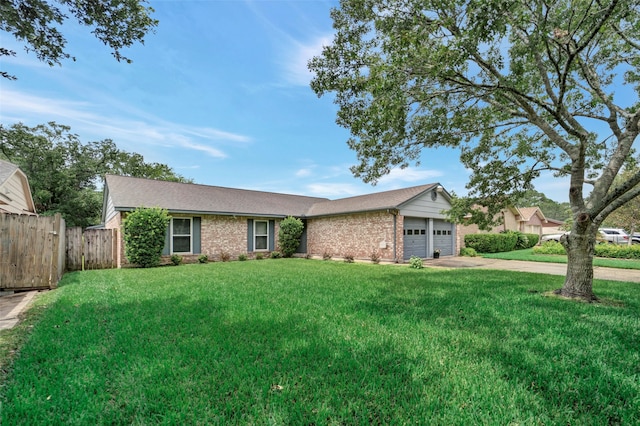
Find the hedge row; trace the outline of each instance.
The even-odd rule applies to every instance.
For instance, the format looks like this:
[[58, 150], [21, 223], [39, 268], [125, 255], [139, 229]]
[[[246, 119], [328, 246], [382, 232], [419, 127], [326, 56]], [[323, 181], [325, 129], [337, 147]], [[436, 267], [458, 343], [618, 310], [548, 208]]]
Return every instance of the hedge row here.
[[491, 253], [506, 252], [534, 247], [538, 242], [539, 236], [535, 234], [526, 234], [515, 231], [508, 231], [508, 232], [497, 234], [471, 234], [465, 235], [465, 246], [473, 249], [479, 253]]
[[[630, 246], [626, 245], [619, 245], [602, 243], [595, 246], [595, 257], [626, 259], [640, 259], [640, 245], [634, 245]], [[533, 249], [533, 254], [555, 254], [564, 255], [567, 253], [561, 243], [549, 241]]]

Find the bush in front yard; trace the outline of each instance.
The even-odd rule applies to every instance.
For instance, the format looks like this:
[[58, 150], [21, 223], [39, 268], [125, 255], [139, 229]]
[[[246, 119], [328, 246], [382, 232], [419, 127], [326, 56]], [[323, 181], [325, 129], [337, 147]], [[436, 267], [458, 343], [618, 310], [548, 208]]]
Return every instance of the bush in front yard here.
[[473, 248], [467, 247], [463, 247], [460, 251], [460, 256], [472, 257], [476, 257], [477, 256], [477, 252]]
[[595, 256], [600, 257], [612, 258], [625, 259], [640, 259], [640, 245], [624, 245], [608, 244], [597, 244], [595, 247]]
[[472, 248], [479, 253], [495, 253], [512, 251], [515, 249], [518, 238], [516, 234], [512, 232], [508, 233], [494, 234], [471, 234], [465, 235], [465, 246]]
[[519, 250], [526, 249], [533, 247], [538, 243], [539, 239], [539, 235], [535, 234], [528, 233], [524, 233], [519, 231], [513, 231], [504, 231], [501, 233], [507, 234], [511, 234], [516, 236], [515, 250]]
[[125, 254], [129, 262], [145, 267], [153, 267], [159, 264], [165, 242], [165, 233], [170, 220], [167, 210], [159, 208], [138, 208], [129, 214], [125, 219], [123, 223], [123, 231], [125, 243]]
[[545, 241], [541, 246], [533, 247], [533, 253], [536, 254], [566, 255], [566, 251], [561, 243], [553, 241]]
[[280, 222], [278, 235], [280, 248], [284, 257], [291, 257], [297, 250], [300, 244], [300, 239], [304, 230], [304, 224], [300, 219], [289, 216]]

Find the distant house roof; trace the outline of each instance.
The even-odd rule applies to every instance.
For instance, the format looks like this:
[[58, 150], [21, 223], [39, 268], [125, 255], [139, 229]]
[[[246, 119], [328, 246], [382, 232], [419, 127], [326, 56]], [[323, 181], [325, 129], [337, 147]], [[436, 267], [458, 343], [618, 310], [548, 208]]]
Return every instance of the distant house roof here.
[[543, 227], [555, 227], [559, 226], [564, 225], [564, 221], [548, 218], [546, 223], [543, 223]]
[[[36, 211], [27, 177], [17, 165], [0, 159], [0, 212], [16, 214], [28, 214], [35, 215]], [[14, 193], [16, 184], [19, 189], [20, 194], [12, 195], [9, 188], [13, 185]], [[18, 183], [14, 182], [10, 182], [13, 178], [17, 178]]]
[[437, 183], [334, 200], [323, 198], [211, 186], [195, 184], [180, 183], [111, 175], [107, 175], [105, 189], [105, 206], [102, 214], [106, 214], [107, 197], [112, 202], [114, 211], [131, 211], [138, 207], [161, 207], [173, 212], [232, 215], [284, 217], [290, 215], [298, 217], [313, 217], [399, 208], [427, 191], [437, 187]]
[[526, 222], [530, 221], [533, 216], [537, 215], [542, 223], [545, 223], [547, 220], [539, 207], [520, 207], [518, 209], [520, 213], [522, 220]]

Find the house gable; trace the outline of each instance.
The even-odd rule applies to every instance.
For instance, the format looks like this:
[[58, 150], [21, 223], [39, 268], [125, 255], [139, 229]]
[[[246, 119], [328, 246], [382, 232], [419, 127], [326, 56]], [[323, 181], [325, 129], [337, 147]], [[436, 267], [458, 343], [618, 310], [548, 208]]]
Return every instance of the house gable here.
[[20, 214], [36, 214], [35, 206], [32, 197], [30, 188], [27, 177], [15, 164], [0, 160], [0, 211], [7, 213]]

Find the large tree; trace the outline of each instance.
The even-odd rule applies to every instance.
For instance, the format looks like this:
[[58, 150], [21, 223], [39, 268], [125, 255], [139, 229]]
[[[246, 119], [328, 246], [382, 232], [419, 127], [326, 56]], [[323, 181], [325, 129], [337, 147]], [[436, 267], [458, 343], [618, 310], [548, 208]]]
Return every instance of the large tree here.
[[153, 163], [146, 163], [141, 155], [120, 150], [111, 140], [83, 143], [71, 132], [69, 127], [51, 122], [45, 125], [29, 127], [19, 123], [8, 127], [0, 126], [0, 157], [18, 165], [28, 177], [38, 213], [46, 215], [61, 213], [69, 226], [87, 226], [99, 223], [102, 206], [102, 196], [99, 188], [106, 173], [125, 175], [146, 178], [176, 181], [187, 181], [165, 164]]
[[593, 258], [597, 229], [609, 214], [640, 194], [640, 171], [631, 175], [627, 181], [614, 185], [614, 179], [633, 155], [633, 147], [639, 132], [640, 35], [639, 2], [627, 0], [562, 1], [518, 0], [344, 0], [331, 13], [336, 33], [333, 42], [308, 64], [315, 75], [310, 85], [319, 96], [332, 92], [339, 107], [337, 122], [351, 131], [349, 146], [356, 151], [360, 162], [351, 171], [368, 182], [373, 182], [395, 167], [405, 167], [419, 159], [422, 149], [441, 146], [461, 147], [461, 160], [471, 173], [468, 185], [470, 203], [487, 207], [488, 218], [507, 202], [518, 199], [542, 172], [549, 171], [566, 178], [573, 222], [570, 235], [563, 241], [568, 253], [567, 274], [560, 295], [592, 301]]
[[[143, 43], [145, 34], [154, 29], [159, 23], [150, 16], [153, 11], [146, 0], [112, 0], [108, 1], [90, 0], [0, 0], [0, 31], [10, 33], [18, 42], [23, 43], [26, 51], [33, 51], [38, 59], [50, 65], [60, 64], [63, 59], [73, 58], [66, 50], [66, 40], [60, 29], [67, 19], [69, 15], [73, 15], [79, 24], [91, 27], [94, 36], [112, 49], [112, 53], [116, 60], [130, 62], [122, 53], [122, 49], [130, 46], [137, 42]], [[0, 56], [15, 56], [16, 52], [0, 45]], [[6, 71], [0, 70], [0, 76], [12, 79], [16, 78]]]

